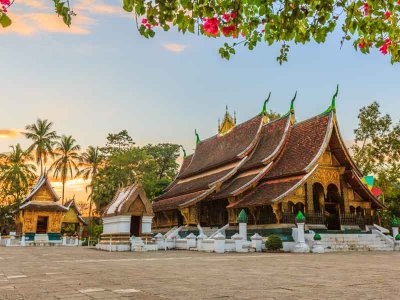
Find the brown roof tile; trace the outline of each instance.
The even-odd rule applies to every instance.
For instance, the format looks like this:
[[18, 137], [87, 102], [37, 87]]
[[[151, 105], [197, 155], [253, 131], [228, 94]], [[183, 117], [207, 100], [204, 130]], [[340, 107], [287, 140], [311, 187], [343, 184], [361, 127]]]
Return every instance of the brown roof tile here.
[[209, 184], [213, 183], [227, 174], [233, 169], [231, 168], [212, 174], [205, 176], [201, 176], [189, 181], [185, 181], [181, 183], [179, 181], [170, 189], [165, 193], [157, 198], [156, 200], [159, 200], [173, 197], [184, 194], [206, 189], [208, 188]]
[[261, 123], [261, 116], [257, 116], [235, 127], [228, 133], [222, 136], [216, 135], [203, 141], [199, 144], [198, 144], [191, 163], [179, 176], [181, 178], [188, 177], [194, 174], [196, 174], [214, 167], [220, 166], [224, 164], [238, 159], [238, 155], [240, 154], [251, 144], [255, 137]]
[[207, 190], [202, 190], [193, 193], [187, 194], [182, 195], [157, 201], [153, 203], [153, 211], [156, 212], [175, 209], [179, 206], [178, 205], [182, 204], [199, 196]]
[[272, 168], [264, 178], [268, 179], [279, 177], [284, 177], [303, 172], [316, 157], [324, 143], [331, 118], [331, 114], [327, 114], [312, 118], [294, 125], [290, 131], [288, 139], [282, 154]]
[[275, 181], [270, 183], [266, 182], [261, 184], [248, 194], [241, 200], [237, 202], [229, 207], [240, 208], [252, 206], [257, 206], [271, 204], [271, 200], [272, 201], [286, 192], [290, 189], [294, 187], [302, 179], [294, 179], [296, 180], [288, 181], [277, 182]]
[[255, 149], [250, 158], [242, 168], [242, 170], [249, 169], [261, 165], [263, 160], [269, 157], [277, 148], [280, 144], [284, 135], [286, 127], [289, 121], [290, 116], [284, 117], [272, 122], [268, 123], [264, 125], [261, 132], [259, 141]]

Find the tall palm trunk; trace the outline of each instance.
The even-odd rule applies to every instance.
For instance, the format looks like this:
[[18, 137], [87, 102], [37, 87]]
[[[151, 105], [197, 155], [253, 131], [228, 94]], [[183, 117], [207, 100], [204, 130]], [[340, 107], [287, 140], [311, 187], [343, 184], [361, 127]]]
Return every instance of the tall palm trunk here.
[[62, 182], [62, 205], [64, 205], [64, 201], [65, 189], [65, 185], [66, 179], [67, 178], [63, 177]]

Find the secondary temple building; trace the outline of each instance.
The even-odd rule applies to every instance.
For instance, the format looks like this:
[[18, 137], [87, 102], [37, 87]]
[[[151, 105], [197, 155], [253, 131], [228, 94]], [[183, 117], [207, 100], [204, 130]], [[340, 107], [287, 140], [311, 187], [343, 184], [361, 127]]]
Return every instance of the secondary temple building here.
[[28, 195], [22, 202], [19, 208], [19, 216], [17, 223], [21, 233], [25, 235], [26, 241], [36, 241], [39, 239], [44, 242], [60, 242], [62, 230], [63, 226], [73, 225], [76, 229], [77, 234], [85, 223], [81, 216], [80, 212], [76, 205], [74, 200], [70, 200], [64, 206], [59, 202], [59, 198], [52, 186], [46, 174], [42, 174], [39, 178], [37, 182]]
[[267, 99], [260, 114], [241, 124], [236, 124], [236, 117], [232, 117], [227, 111], [216, 135], [201, 141], [197, 134], [197, 144], [194, 153], [185, 157], [179, 173], [173, 182], [162, 195], [155, 199], [153, 206], [155, 216], [153, 225], [159, 232], [179, 225], [210, 227], [220, 227], [227, 224], [236, 226], [239, 212], [243, 209], [247, 212], [249, 229], [289, 228], [294, 226], [296, 214], [300, 211], [306, 215], [308, 228], [336, 230], [351, 229], [365, 229], [366, 225], [377, 223], [376, 211], [384, 207], [381, 203], [361, 181], [362, 175], [348, 153], [339, 131], [335, 105], [336, 93], [329, 108], [321, 114], [300, 122], [295, 122], [294, 98], [291, 103], [289, 112], [275, 120], [269, 120], [267, 112]]

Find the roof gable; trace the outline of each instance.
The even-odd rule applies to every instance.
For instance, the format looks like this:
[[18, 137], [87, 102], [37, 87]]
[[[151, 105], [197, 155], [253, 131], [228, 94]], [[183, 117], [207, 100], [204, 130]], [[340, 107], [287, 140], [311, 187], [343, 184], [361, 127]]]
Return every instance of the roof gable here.
[[42, 174], [39, 178], [37, 182], [28, 195], [22, 202], [23, 203], [29, 201], [48, 201], [57, 202], [59, 199], [58, 195], [55, 192], [46, 174]]

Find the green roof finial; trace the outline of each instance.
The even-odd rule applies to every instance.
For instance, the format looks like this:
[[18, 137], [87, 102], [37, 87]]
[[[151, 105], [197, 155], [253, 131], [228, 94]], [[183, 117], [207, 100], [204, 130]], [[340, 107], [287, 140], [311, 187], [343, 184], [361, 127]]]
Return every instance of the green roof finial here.
[[241, 212], [240, 212], [238, 217], [237, 220], [238, 223], [247, 223], [248, 221], [248, 217], [244, 209], [242, 209]]
[[186, 151], [182, 145], [180, 145], [180, 149], [181, 148], [183, 152], [183, 153], [185, 159], [187, 155]]
[[320, 241], [321, 239], [321, 237], [319, 233], [317, 233], [315, 234], [313, 239], [316, 241]]
[[269, 92], [268, 98], [264, 101], [263, 108], [261, 112], [261, 115], [266, 115], [267, 113], [267, 103], [269, 102], [271, 94], [271, 92]]
[[336, 97], [338, 96], [339, 86], [337, 83], [336, 91], [332, 98], [330, 109], [330, 110], [335, 112], [336, 110], [336, 106], [335, 101], [336, 103]]
[[196, 143], [197, 146], [201, 141], [198, 132], [197, 134], [197, 130], [195, 129]]
[[305, 218], [304, 214], [300, 211], [299, 211], [295, 218], [297, 223], [303, 223], [305, 222]]
[[292, 100], [291, 99], [290, 109], [290, 113], [294, 113], [294, 103], [296, 99], [297, 95], [297, 91], [296, 91], [294, 96]]

